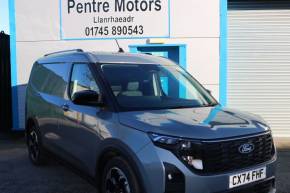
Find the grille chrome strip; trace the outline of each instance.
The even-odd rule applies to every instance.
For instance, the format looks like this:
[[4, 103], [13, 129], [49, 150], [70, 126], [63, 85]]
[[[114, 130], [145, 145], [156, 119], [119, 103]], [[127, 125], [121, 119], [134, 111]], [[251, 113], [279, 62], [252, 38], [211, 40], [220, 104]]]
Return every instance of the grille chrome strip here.
[[230, 141], [234, 141], [242, 139], [245, 139], [257, 137], [265, 135], [271, 134], [271, 131], [266, 131], [268, 132], [265, 132], [253, 135], [249, 135], [241, 137], [230, 138], [228, 139], [212, 140], [203, 140], [200, 142], [205, 143], [214, 143], [223, 142]]

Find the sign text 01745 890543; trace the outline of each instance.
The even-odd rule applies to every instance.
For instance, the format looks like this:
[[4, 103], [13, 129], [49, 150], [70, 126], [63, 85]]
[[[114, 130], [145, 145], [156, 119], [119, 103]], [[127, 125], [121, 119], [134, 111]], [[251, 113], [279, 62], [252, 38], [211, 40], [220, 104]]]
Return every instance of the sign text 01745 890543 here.
[[93, 0], [89, 1], [73, 0], [60, 0], [61, 20], [61, 35], [62, 39], [78, 39], [101, 38], [123, 38], [168, 37], [170, 29], [169, 28], [169, 0], [111, 0], [99, 1]]

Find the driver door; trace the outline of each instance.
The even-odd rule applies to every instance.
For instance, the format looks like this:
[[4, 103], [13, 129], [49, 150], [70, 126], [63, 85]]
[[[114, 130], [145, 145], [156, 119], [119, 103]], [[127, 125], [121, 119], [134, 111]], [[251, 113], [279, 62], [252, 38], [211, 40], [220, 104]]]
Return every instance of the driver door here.
[[91, 163], [96, 161], [93, 156], [97, 150], [97, 145], [99, 140], [98, 135], [98, 127], [99, 119], [96, 114], [100, 111], [99, 107], [92, 106], [76, 105], [70, 100], [74, 93], [85, 90], [92, 90], [98, 93], [100, 93], [99, 87], [90, 69], [89, 64], [85, 63], [76, 63], [72, 65], [71, 75], [68, 92], [69, 98], [64, 105], [62, 119], [60, 126], [64, 142], [64, 149], [67, 154], [66, 157], [71, 162], [76, 165], [81, 169], [88, 170]]

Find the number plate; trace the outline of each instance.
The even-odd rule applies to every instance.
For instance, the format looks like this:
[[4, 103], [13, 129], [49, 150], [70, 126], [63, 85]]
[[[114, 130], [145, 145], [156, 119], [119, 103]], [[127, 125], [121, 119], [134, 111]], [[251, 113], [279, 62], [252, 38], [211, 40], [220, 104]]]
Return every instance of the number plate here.
[[266, 167], [262, 167], [264, 168], [261, 168], [245, 172], [233, 175], [232, 174], [229, 178], [229, 188], [232, 188], [247, 184], [267, 178], [266, 177]]

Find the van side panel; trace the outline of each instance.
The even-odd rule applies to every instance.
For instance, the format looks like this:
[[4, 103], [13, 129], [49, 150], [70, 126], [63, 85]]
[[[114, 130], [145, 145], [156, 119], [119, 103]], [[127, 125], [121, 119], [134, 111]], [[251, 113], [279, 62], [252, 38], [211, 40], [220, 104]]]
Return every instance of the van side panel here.
[[67, 97], [67, 92], [68, 81], [67, 83], [70, 68], [70, 64], [66, 63], [62, 63], [42, 64], [37, 63], [33, 68], [27, 91], [27, 99], [26, 103], [27, 107], [27, 118], [33, 118], [37, 120], [42, 137], [44, 145], [47, 147], [54, 147], [58, 143], [62, 142], [57, 134], [59, 118], [61, 113], [63, 113], [61, 108], [62, 104], [62, 99]]

